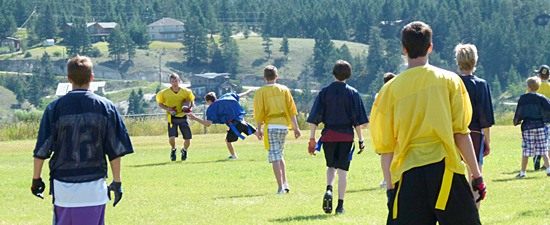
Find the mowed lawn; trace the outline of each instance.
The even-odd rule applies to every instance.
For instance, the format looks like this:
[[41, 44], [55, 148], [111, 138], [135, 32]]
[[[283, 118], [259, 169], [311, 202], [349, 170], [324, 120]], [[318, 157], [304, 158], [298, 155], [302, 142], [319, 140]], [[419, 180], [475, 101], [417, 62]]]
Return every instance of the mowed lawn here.
[[[304, 131], [304, 136], [297, 140], [289, 138], [285, 149], [288, 177], [291, 189], [290, 194], [276, 195], [277, 189], [271, 166], [267, 161], [267, 154], [261, 142], [254, 137], [235, 143], [239, 159], [231, 161], [225, 160], [228, 155], [224, 142], [224, 134], [194, 135], [188, 161], [169, 162], [169, 149], [165, 136], [145, 137], [132, 137], [136, 153], [123, 158], [123, 183], [124, 195], [122, 201], [114, 209], [111, 202], [107, 207], [106, 224], [308, 224], [384, 224], [387, 213], [385, 190], [378, 186], [382, 178], [378, 156], [371, 149], [368, 129], [364, 129], [368, 149], [361, 155], [355, 155], [350, 168], [348, 188], [345, 203], [346, 214], [337, 216], [324, 214], [321, 208], [322, 197], [325, 189], [325, 168], [323, 154], [314, 157], [307, 154], [308, 131]], [[492, 152], [485, 162], [484, 174], [488, 189], [487, 199], [483, 203], [480, 212], [482, 224], [550, 224], [550, 178], [542, 171], [533, 172], [531, 162], [526, 179], [514, 179], [520, 168], [521, 148], [521, 135], [519, 127], [507, 126], [497, 126], [492, 131]], [[0, 193], [1, 199], [0, 224], [51, 224], [52, 213], [51, 196], [47, 195], [45, 201], [32, 196], [29, 189], [31, 183], [34, 140], [0, 142]], [[43, 179], [48, 180], [47, 164], [43, 171]]]

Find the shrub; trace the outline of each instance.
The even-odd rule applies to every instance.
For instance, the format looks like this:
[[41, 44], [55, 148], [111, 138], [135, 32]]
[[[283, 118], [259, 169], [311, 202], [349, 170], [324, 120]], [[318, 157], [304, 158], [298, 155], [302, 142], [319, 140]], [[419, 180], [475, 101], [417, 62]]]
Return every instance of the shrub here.
[[31, 53], [27, 51], [24, 56], [24, 58], [28, 58], [32, 57], [32, 54]]
[[56, 57], [61, 57], [62, 53], [58, 51], [57, 51], [53, 53], [53, 56]]

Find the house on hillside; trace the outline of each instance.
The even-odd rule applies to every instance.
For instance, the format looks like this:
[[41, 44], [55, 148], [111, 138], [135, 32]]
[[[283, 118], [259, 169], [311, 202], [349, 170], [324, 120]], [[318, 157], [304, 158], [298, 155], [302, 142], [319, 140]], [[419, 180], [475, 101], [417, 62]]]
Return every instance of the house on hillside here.
[[[105, 41], [108, 36], [109, 36], [111, 31], [116, 28], [117, 24], [116, 22], [88, 22], [90, 23], [86, 23], [87, 31], [88, 35], [89, 35], [92, 42], [94, 42]], [[64, 27], [63, 28], [63, 33], [68, 34], [73, 25], [73, 23], [66, 23]]]
[[189, 87], [197, 98], [201, 98], [209, 92], [215, 92], [218, 97], [224, 94], [234, 92], [236, 88], [236, 85], [229, 82], [230, 73], [204, 73], [202, 74], [194, 74], [189, 78], [191, 86]]
[[3, 37], [5, 38], [0, 38], [0, 53], [5, 53], [19, 51], [20, 49], [20, 42], [18, 39], [11, 37]]
[[149, 37], [151, 40], [174, 41], [184, 38], [185, 27], [184, 29], [184, 23], [180, 21], [170, 18], [166, 17], [147, 25], [147, 30]]

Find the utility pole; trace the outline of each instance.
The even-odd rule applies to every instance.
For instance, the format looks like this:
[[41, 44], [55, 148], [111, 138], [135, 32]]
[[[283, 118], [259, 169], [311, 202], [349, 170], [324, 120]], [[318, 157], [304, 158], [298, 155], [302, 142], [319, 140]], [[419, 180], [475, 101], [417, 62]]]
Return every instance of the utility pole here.
[[163, 54], [159, 53], [159, 85], [162, 85], [162, 74], [161, 59], [161, 55]]

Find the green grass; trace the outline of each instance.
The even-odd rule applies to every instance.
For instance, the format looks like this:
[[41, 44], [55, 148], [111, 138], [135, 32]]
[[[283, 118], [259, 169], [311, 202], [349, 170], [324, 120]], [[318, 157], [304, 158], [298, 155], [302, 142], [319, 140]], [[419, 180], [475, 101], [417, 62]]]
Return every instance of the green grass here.
[[175, 42], [156, 41], [153, 41], [149, 44], [149, 48], [153, 50], [164, 49], [173, 49], [178, 50], [182, 48], [183, 46], [184, 45], [180, 42], [179, 41]]
[[[386, 216], [385, 191], [377, 186], [382, 178], [378, 156], [372, 152], [367, 129], [365, 131], [368, 149], [361, 155], [356, 155], [351, 165], [346, 200], [346, 214], [339, 216], [324, 214], [321, 209], [321, 201], [325, 186], [325, 168], [323, 155], [309, 156], [306, 151], [307, 135], [297, 140], [288, 138], [285, 150], [285, 156], [291, 193], [286, 195], [276, 195], [276, 183], [261, 142], [252, 137], [235, 144], [239, 159], [234, 161], [223, 160], [228, 154], [223, 140], [225, 134], [195, 135], [192, 141], [188, 162], [170, 162], [166, 136], [132, 137], [136, 153], [123, 157], [122, 166], [124, 197], [114, 209], [110, 203], [106, 213], [106, 224], [384, 224]], [[521, 135], [518, 127], [508, 126], [495, 126], [492, 132], [492, 152], [485, 160], [484, 175], [488, 188], [488, 194], [480, 210], [482, 224], [550, 224], [550, 203], [548, 199], [550, 180], [543, 172], [528, 171], [528, 179], [514, 179], [519, 169], [521, 154]], [[0, 212], [0, 224], [50, 224], [52, 214], [51, 195], [42, 200], [32, 196], [29, 189], [31, 182], [33, 140], [0, 142], [0, 194], [3, 208]], [[43, 169], [43, 179], [48, 179], [48, 168]], [[181, 138], [178, 143], [181, 147]]]

